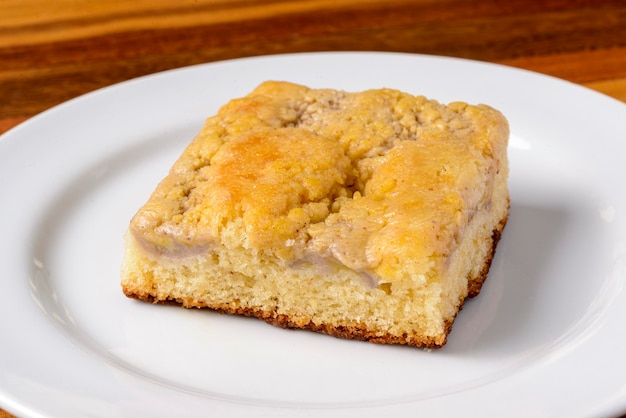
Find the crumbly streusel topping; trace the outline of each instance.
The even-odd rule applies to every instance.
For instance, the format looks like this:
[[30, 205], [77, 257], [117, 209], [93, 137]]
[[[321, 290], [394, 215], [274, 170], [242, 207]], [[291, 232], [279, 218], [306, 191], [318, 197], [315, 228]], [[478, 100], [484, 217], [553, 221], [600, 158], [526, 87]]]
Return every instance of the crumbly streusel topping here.
[[132, 220], [131, 229], [145, 243], [161, 254], [180, 256], [210, 250], [211, 246], [243, 246], [255, 251], [272, 254], [287, 263], [313, 256], [329, 259], [354, 270], [374, 272], [389, 281], [409, 270], [418, 275], [436, 267], [462, 233], [463, 226], [473, 212], [490, 203], [489, 187], [498, 166], [497, 161], [505, 156], [509, 128], [500, 113], [486, 106], [455, 103], [445, 106], [431, 100], [389, 89], [351, 93], [328, 89], [315, 89], [284, 82], [265, 82], [246, 97], [233, 100], [206, 122], [204, 128], [188, 147], [147, 203]]

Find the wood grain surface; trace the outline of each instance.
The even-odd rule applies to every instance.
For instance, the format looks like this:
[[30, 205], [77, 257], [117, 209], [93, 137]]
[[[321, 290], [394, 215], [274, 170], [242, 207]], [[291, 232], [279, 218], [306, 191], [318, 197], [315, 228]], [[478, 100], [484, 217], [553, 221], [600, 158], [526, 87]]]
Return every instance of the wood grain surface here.
[[177, 67], [238, 57], [303, 51], [354, 50], [398, 51], [453, 56], [506, 64], [552, 75], [585, 85], [626, 102], [626, 1], [554, 0], [537, 1], [517, 0], [485, 0], [480, 2], [465, 0], [305, 0], [301, 1], [203, 0], [129, 0], [1, 0], [0, 8], [0, 133], [52, 106], [95, 89], [146, 74]]
[[452, 56], [505, 64], [555, 76], [592, 88], [626, 103], [626, 0], [556, 0], [412, 0], [171, 0], [0, 0], [0, 133], [57, 104], [102, 87], [147, 74], [178, 67], [239, 57], [292, 52], [365, 50], [408, 52]]

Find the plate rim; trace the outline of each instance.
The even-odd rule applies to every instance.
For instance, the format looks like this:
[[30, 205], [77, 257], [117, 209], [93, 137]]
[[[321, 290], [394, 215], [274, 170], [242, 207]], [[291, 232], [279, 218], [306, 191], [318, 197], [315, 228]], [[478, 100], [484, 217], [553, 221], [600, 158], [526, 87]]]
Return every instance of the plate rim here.
[[[12, 142], [14, 136], [19, 136], [22, 130], [27, 130], [32, 126], [40, 123], [50, 117], [54, 117], [55, 112], [62, 112], [91, 97], [99, 98], [104, 92], [122, 89], [129, 85], [147, 80], [162, 78], [164, 75], [178, 73], [182, 71], [195, 71], [209, 66], [214, 67], [218, 65], [232, 65], [242, 61], [247, 63], [257, 60], [273, 60], [285, 58], [308, 57], [307, 59], [322, 56], [367, 56], [371, 57], [382, 56], [388, 56], [403, 57], [413, 59], [430, 59], [453, 62], [461, 62], [472, 65], [483, 65], [487, 67], [497, 67], [544, 78], [553, 82], [564, 83], [568, 86], [580, 89], [587, 94], [592, 94], [600, 100], [607, 100], [622, 105], [621, 111], [626, 110], [626, 105], [618, 100], [580, 85], [548, 75], [537, 73], [532, 71], [499, 64], [452, 57], [418, 54], [390, 52], [362, 51], [335, 52], [312, 52], [289, 54], [281, 54], [253, 57], [247, 57], [209, 63], [200, 64], [163, 71], [135, 78], [95, 90], [72, 99], [48, 109], [10, 129], [0, 136], [0, 158], [2, 158], [1, 153], [5, 144]], [[0, 401], [7, 404], [8, 410], [13, 410], [17, 413], [24, 413], [26, 410], [18, 410], [18, 406], [12, 405], [9, 398], [4, 389], [0, 388]], [[626, 395], [606, 410], [614, 409], [626, 410]]]

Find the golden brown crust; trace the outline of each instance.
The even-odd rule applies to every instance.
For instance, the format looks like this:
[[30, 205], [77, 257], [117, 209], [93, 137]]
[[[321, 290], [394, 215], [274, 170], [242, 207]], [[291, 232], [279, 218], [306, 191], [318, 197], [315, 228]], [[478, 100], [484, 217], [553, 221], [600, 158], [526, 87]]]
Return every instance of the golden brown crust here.
[[[190, 308], [209, 309], [224, 314], [240, 315], [260, 319], [272, 325], [287, 329], [298, 329], [318, 332], [339, 338], [366, 341], [379, 344], [396, 344], [435, 349], [443, 347], [447, 341], [447, 337], [442, 340], [431, 338], [425, 338], [419, 335], [410, 335], [406, 334], [399, 336], [372, 331], [362, 324], [354, 324], [342, 326], [335, 326], [328, 324], [316, 324], [311, 321], [305, 322], [295, 321], [286, 315], [260, 309], [233, 307], [228, 305], [212, 306], [187, 306], [180, 302], [172, 300], [158, 300], [149, 294], [141, 295], [125, 291], [126, 296], [135, 299], [156, 304], [175, 305]], [[448, 335], [452, 327], [454, 319], [446, 321], [444, 335]]]
[[[169, 175], [133, 219], [130, 226], [133, 233], [156, 252], [173, 256], [188, 254], [217, 243], [254, 249], [284, 261], [291, 261], [310, 253], [332, 258], [351, 269], [371, 271], [391, 281], [400, 280], [408, 274], [428, 274], [432, 269], [432, 259], [449, 251], [451, 244], [471, 213], [487, 205], [499, 159], [505, 156], [508, 125], [500, 113], [484, 105], [475, 106], [460, 102], [443, 105], [435, 101], [389, 89], [374, 90], [357, 93], [312, 89], [287, 83], [266, 82], [246, 97], [230, 102], [213, 117], [176, 163]], [[416, 245], [395, 245], [408, 237]], [[390, 212], [394, 214], [393, 227], [386, 220]], [[246, 234], [229, 234], [231, 226]]]

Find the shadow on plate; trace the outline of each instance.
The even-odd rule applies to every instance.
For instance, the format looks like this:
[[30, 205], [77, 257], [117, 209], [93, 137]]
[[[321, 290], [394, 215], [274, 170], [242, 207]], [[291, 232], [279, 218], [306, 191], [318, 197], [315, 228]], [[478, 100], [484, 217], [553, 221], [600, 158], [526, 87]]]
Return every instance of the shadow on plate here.
[[[561, 300], [565, 298], [574, 277], [569, 274], [582, 260], [567, 260], [570, 266], [564, 266], [562, 254], [565, 242], [577, 228], [577, 213], [569, 205], [543, 207], [512, 203], [509, 221], [499, 245], [488, 277], [479, 296], [466, 302], [456, 321], [447, 346], [442, 350], [448, 355], [495, 356], [507, 356], [516, 357], [550, 344], [561, 337], [576, 320], [584, 314], [586, 303], [591, 301], [593, 294], [576, 295], [573, 291], [571, 297], [582, 302], [569, 312], [562, 312]], [[571, 305], [566, 304], [565, 308], [569, 309]], [[584, 237], [593, 241], [592, 237]]]

